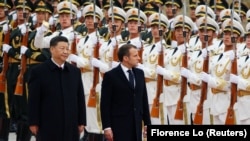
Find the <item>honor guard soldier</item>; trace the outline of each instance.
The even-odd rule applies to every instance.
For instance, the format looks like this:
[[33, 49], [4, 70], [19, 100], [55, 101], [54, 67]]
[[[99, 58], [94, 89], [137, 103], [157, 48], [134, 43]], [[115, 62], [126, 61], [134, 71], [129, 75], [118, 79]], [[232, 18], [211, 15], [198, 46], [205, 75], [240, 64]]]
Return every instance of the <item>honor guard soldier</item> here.
[[248, 110], [250, 105], [249, 104], [250, 88], [249, 84], [250, 84], [249, 78], [250, 80], [250, 56], [249, 58], [250, 52], [250, 24], [249, 22], [246, 26], [245, 39], [246, 40], [244, 45], [242, 49], [243, 52], [240, 57], [239, 55], [238, 58], [237, 62], [238, 68], [237, 66], [238, 73], [237, 75], [233, 74], [230, 75], [230, 82], [233, 83], [237, 84], [238, 88], [237, 97], [237, 101], [234, 106], [234, 109], [236, 114], [237, 124], [242, 125], [249, 125], [250, 123], [250, 115], [249, 110]]
[[249, 8], [246, 6], [247, 5], [241, 2], [240, 4], [239, 1], [236, 0], [234, 4], [232, 2], [230, 5], [230, 9], [233, 9], [234, 7], [235, 12], [238, 13], [238, 14], [240, 17], [243, 23], [244, 21], [245, 23], [246, 18], [246, 14]]
[[[28, 86], [28, 82], [30, 75], [30, 70], [37, 65], [41, 63], [50, 58], [50, 53], [48, 49], [41, 49], [34, 46], [34, 39], [37, 32], [37, 29], [42, 25], [43, 21], [48, 21], [50, 17], [53, 12], [53, 8], [49, 3], [44, 1], [45, 0], [37, 0], [34, 5], [34, 10], [37, 21], [36, 20], [36, 25], [34, 30], [29, 32], [27, 30], [28, 34], [27, 37], [28, 37], [26, 45], [22, 44], [21, 47], [20, 51], [21, 57], [21, 61], [22, 63], [25, 57], [26, 63], [27, 64], [21, 64], [21, 69], [23, 69], [24, 73], [23, 75], [21, 70], [18, 77], [22, 75], [24, 76], [23, 79], [23, 84], [22, 95], [18, 106], [16, 107], [21, 111], [18, 116], [20, 117], [18, 120], [18, 128], [17, 135], [19, 135], [21, 140], [28, 141], [30, 140], [31, 136], [28, 120], [28, 108], [27, 110], [28, 101], [27, 103], [28, 97], [28, 88], [25, 86]], [[47, 31], [45, 35], [46, 36], [50, 35], [52, 31]], [[23, 67], [25, 67], [26, 65], [26, 69], [24, 71]]]
[[1, 0], [0, 3], [0, 43], [1, 49], [0, 53], [3, 55], [1, 55], [0, 60], [0, 71], [1, 71], [0, 75], [1, 79], [0, 82], [3, 87], [1, 87], [0, 94], [0, 103], [2, 103], [0, 106], [0, 123], [1, 121], [0, 128], [0, 140], [7, 141], [8, 141], [9, 135], [10, 119], [11, 117], [9, 108], [10, 106], [9, 100], [9, 96], [5, 87], [7, 85], [5, 80], [5, 76], [7, 69], [3, 69], [8, 67], [8, 61], [6, 65], [4, 62], [4, 60], [8, 60], [8, 56], [2, 54], [7, 54], [5, 53], [7, 52], [4, 53], [2, 49], [2, 46], [9, 37], [7, 37], [10, 32], [11, 29], [10, 29], [8, 17], [8, 12], [12, 9], [13, 5], [12, 1], [10, 0], [6, 0], [8, 1]]
[[[240, 38], [244, 35], [244, 29], [240, 23], [241, 22], [235, 21], [237, 20], [226, 19], [222, 24], [223, 34], [224, 52], [220, 54], [213, 57], [210, 63], [209, 70], [210, 74], [206, 73], [207, 72], [202, 72], [201, 76], [202, 80], [208, 83], [208, 89], [210, 89], [209, 94], [211, 96], [210, 113], [212, 116], [213, 124], [217, 125], [218, 124], [225, 124], [226, 122], [226, 118], [231, 99], [231, 94], [230, 87], [231, 89], [231, 84], [229, 80], [231, 71], [232, 71], [232, 63], [236, 56], [237, 41], [238, 43]], [[231, 38], [233, 37], [234, 39]]]
[[[204, 124], [209, 125], [210, 123], [209, 103], [209, 99], [207, 95], [208, 90], [206, 89], [206, 93], [202, 94], [202, 90], [204, 86], [202, 83], [201, 78], [201, 74], [204, 69], [205, 68], [209, 68], [209, 59], [212, 56], [206, 57], [210, 54], [209, 53], [213, 48], [213, 44], [214, 36], [216, 36], [216, 31], [220, 30], [219, 29], [219, 26], [216, 21], [208, 16], [209, 17], [202, 17], [196, 20], [197, 27], [199, 28], [198, 35], [198, 37], [199, 43], [194, 46], [188, 53], [190, 58], [188, 62], [188, 69], [184, 68], [181, 70], [182, 76], [186, 77], [188, 81], [190, 90], [190, 96], [189, 107], [191, 115], [191, 123], [196, 124]], [[194, 122], [194, 117], [196, 116], [197, 108], [198, 104], [203, 104], [201, 111], [202, 110], [203, 111], [203, 115], [202, 119], [200, 123]], [[203, 103], [199, 103], [201, 99], [203, 99]], [[204, 62], [207, 61], [207, 63]]]
[[[162, 84], [157, 84], [157, 78], [156, 67], [159, 63], [159, 52], [167, 48], [167, 45], [161, 34], [159, 32], [161, 29], [164, 34], [168, 29], [169, 23], [167, 18], [164, 14], [160, 13], [154, 13], [148, 18], [151, 30], [152, 36], [152, 42], [148, 44], [144, 44], [144, 46], [142, 56], [142, 64], [140, 68], [144, 71], [146, 84], [148, 95], [149, 107], [151, 111], [152, 107], [153, 104], [154, 100], [156, 96], [156, 92], [158, 88], [158, 85], [164, 85]], [[161, 121], [160, 115], [159, 118], [153, 117], [151, 115], [151, 120], [152, 124], [165, 124], [163, 120]]]
[[229, 4], [228, 4], [227, 0], [210, 0], [209, 5], [214, 11], [214, 12], [216, 15], [216, 19], [215, 19], [217, 22], [220, 21], [219, 16], [221, 11], [225, 9], [228, 9], [229, 8]]
[[158, 12], [159, 10], [159, 8], [155, 3], [151, 2], [147, 1], [149, 2], [144, 3], [141, 8], [141, 9], [145, 14], [147, 17], [147, 23], [146, 23], [144, 31], [141, 32], [141, 39], [146, 42], [150, 42], [152, 40], [152, 36], [151, 31], [149, 20], [148, 20], [150, 16], [151, 15]]
[[[90, 93], [94, 77], [93, 70], [93, 66], [91, 63], [91, 59], [96, 56], [93, 56], [93, 54], [94, 50], [99, 48], [99, 47], [102, 43], [102, 42], [99, 37], [100, 37], [98, 30], [98, 26], [103, 18], [103, 13], [101, 9], [94, 3], [95, 4], [90, 4], [84, 7], [83, 10], [83, 15], [85, 20], [85, 24], [88, 32], [86, 36], [80, 39], [78, 43], [76, 48], [78, 53], [74, 54], [70, 54], [69, 59], [70, 62], [72, 62], [76, 63], [76, 66], [80, 68], [82, 72], [82, 78], [84, 85], [84, 91], [86, 102], [87, 104], [92, 95], [91, 96]], [[85, 127], [88, 134], [88, 137], [87, 137], [89, 141], [96, 140], [102, 140], [103, 138], [103, 133], [102, 128], [98, 121], [100, 121], [100, 119], [97, 108], [93, 108], [88, 105], [86, 109], [87, 111], [87, 123], [86, 127]]]
[[[25, 38], [26, 32], [28, 35], [29, 29], [29, 25], [31, 25], [27, 22], [31, 13], [33, 10], [33, 5], [30, 1], [18, 0], [19, 1], [15, 1], [15, 4], [17, 12], [17, 17], [16, 21], [18, 24], [16, 28], [11, 29], [9, 43], [4, 43], [3, 46], [3, 51], [7, 53], [9, 57], [8, 60], [9, 64], [8, 65], [8, 69], [6, 73], [7, 85], [7, 90], [9, 98], [8, 99], [10, 112], [12, 120], [12, 121], [17, 122], [17, 140], [23, 140], [25, 141], [30, 139], [31, 136], [28, 126], [27, 122], [26, 125], [21, 122], [22, 120], [21, 113], [24, 111], [21, 111], [20, 105], [19, 105], [23, 98], [27, 98], [26, 96], [18, 95], [20, 94], [15, 92], [15, 91], [17, 83], [17, 76], [19, 75], [21, 67], [20, 64], [20, 49], [23, 43], [27, 41]], [[11, 127], [15, 127], [13, 123]]]
[[250, 8], [247, 12], [246, 16], [247, 22], [248, 24], [250, 21]]
[[[181, 58], [186, 51], [188, 46], [188, 41], [192, 32], [194, 23], [192, 21], [189, 17], [185, 16], [184, 15], [185, 20], [184, 18], [183, 20], [183, 15], [179, 15], [177, 16], [176, 16], [173, 22], [174, 31], [174, 35], [177, 43], [177, 47], [172, 44], [172, 48], [164, 50], [164, 65], [163, 67], [159, 66], [157, 66], [157, 73], [161, 75], [163, 75], [164, 80], [163, 93], [164, 100], [163, 101], [163, 112], [168, 114], [166, 118], [166, 114], [164, 118], [166, 123], [164, 124], [187, 124], [188, 121], [186, 115], [184, 119], [185, 120], [175, 119], [175, 114], [177, 107], [177, 103], [181, 95], [181, 67], [182, 61], [184, 61], [185, 60]], [[184, 37], [183, 33], [183, 29], [184, 29], [186, 33], [186, 37]]]
[[74, 30], [72, 21], [75, 20], [77, 11], [77, 7], [73, 4], [67, 1], [62, 1], [57, 5], [57, 9], [59, 16], [59, 21], [61, 29], [54, 32], [53, 33], [52, 35], [48, 36], [44, 36], [48, 30], [49, 29], [49, 25], [47, 22], [43, 22], [42, 26], [38, 29], [37, 30], [37, 31], [34, 42], [35, 47], [40, 48], [49, 48], [49, 44], [51, 39], [56, 36], [66, 36], [69, 41], [70, 48], [71, 50], [75, 48], [72, 46], [71, 46], [74, 41], [76, 41], [73, 39], [77, 38], [74, 36], [80, 36], [79, 33]]

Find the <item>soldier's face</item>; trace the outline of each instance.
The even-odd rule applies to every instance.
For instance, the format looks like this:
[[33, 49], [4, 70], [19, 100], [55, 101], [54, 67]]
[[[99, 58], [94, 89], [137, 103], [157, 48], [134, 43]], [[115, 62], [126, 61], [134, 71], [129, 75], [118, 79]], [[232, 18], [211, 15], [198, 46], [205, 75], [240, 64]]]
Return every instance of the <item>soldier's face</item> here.
[[246, 40], [245, 43], [246, 41], [246, 45], [250, 50], [250, 34], [247, 34], [246, 36]]
[[93, 31], [94, 27], [94, 22], [98, 22], [99, 24], [99, 20], [96, 16], [95, 20], [97, 21], [94, 21], [94, 17], [92, 16], [86, 16], [85, 19], [85, 24], [87, 28], [88, 29], [92, 29]]
[[116, 30], [115, 28], [116, 32], [118, 32], [122, 30], [123, 22], [121, 20], [115, 19], [114, 18], [114, 23], [112, 23], [112, 19], [109, 19], [109, 23], [108, 21], [109, 25], [109, 29], [112, 33], [113, 31], [112, 25], [114, 24], [116, 26]]
[[47, 21], [48, 21], [49, 17], [49, 14], [46, 12], [45, 12], [39, 11], [41, 12], [36, 12], [37, 20], [38, 23], [42, 23], [44, 20]]
[[238, 36], [236, 33], [233, 33], [233, 36], [230, 31], [226, 31], [224, 32], [223, 33], [223, 41], [225, 46], [229, 46], [233, 45], [231, 38], [232, 40], [232, 36], [235, 37], [236, 42], [237, 42]]
[[138, 21], [134, 20], [130, 20], [132, 21], [128, 21], [127, 28], [128, 26], [128, 32], [129, 30], [130, 34], [133, 34], [138, 33]]
[[[151, 25], [151, 29], [152, 35], [154, 38], [159, 38], [160, 36], [159, 37], [159, 32], [160, 28], [159, 30], [159, 25]], [[161, 28], [164, 32], [165, 28], [162, 26], [161, 27]]]
[[71, 26], [71, 17], [69, 13], [62, 13], [60, 14], [59, 15], [59, 21], [62, 29], [63, 29], [67, 28]]
[[[175, 14], [179, 11], [177, 11], [178, 9], [176, 5], [168, 4], [166, 6], [166, 15], [169, 19], [175, 16], [173, 15]], [[175, 9], [176, 13], [173, 13], [173, 9]]]
[[[23, 18], [24, 13], [23, 15], [24, 12], [22, 8], [18, 8], [17, 11], [17, 19], [20, 20], [24, 20], [24, 16]], [[30, 11], [27, 9], [25, 9], [25, 13], [27, 13], [27, 18], [29, 18]]]
[[205, 38], [206, 33], [208, 36], [208, 41], [210, 44], [213, 40], [214, 35], [215, 37], [214, 33], [215, 35], [214, 31], [210, 30], [207, 30], [207, 34], [205, 30], [206, 29], [200, 29], [198, 33], [199, 35], [200, 40], [204, 45], [206, 43]]
[[[177, 27], [176, 29], [175, 27], [174, 33], [176, 40], [178, 44], [179, 45], [184, 43], [183, 31], [183, 28], [181, 27]], [[190, 31], [186, 28], [184, 28], [184, 29], [186, 32], [186, 41], [188, 41], [190, 35]]]
[[0, 18], [5, 18], [4, 7], [0, 7]]

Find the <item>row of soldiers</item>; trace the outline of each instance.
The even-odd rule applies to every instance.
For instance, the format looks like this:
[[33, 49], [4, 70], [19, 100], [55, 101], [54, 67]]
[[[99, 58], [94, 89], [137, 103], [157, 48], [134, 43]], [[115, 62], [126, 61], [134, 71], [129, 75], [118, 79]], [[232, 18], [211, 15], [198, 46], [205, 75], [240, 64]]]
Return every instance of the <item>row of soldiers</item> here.
[[[163, 124], [167, 125], [178, 124], [225, 124], [227, 120], [228, 108], [233, 109], [234, 113], [230, 117], [236, 116], [234, 124], [250, 124], [250, 114], [247, 110], [248, 103], [249, 87], [249, 36], [250, 25], [242, 26], [242, 20], [250, 18], [250, 13], [245, 5], [239, 1], [235, 1], [230, 7], [226, 1], [222, 0], [212, 1], [190, 1], [190, 18], [186, 13], [186, 1], [176, 0], [150, 0], [146, 2], [129, 0], [125, 1], [90, 1], [52, 1], [38, 0], [34, 2], [27, 0], [18, 0], [14, 2], [0, 0], [0, 16], [1, 30], [0, 35], [2, 50], [2, 71], [0, 75], [0, 93], [1, 104], [0, 111], [0, 140], [8, 141], [10, 121], [13, 120], [17, 122], [17, 140], [30, 141], [31, 135], [29, 130], [27, 105], [28, 101], [28, 93], [27, 84], [31, 68], [50, 58], [49, 47], [50, 40], [56, 36], [66, 36], [70, 42], [71, 52], [68, 61], [74, 64], [81, 69], [87, 108], [87, 127], [82, 140], [104, 140], [99, 105], [102, 77], [105, 72], [118, 65], [119, 61], [116, 55], [117, 49], [124, 44], [132, 44], [137, 47], [141, 58], [138, 68], [143, 69], [146, 82], [152, 124]], [[236, 85], [236, 92], [230, 90]], [[200, 117], [195, 115], [199, 113]]]

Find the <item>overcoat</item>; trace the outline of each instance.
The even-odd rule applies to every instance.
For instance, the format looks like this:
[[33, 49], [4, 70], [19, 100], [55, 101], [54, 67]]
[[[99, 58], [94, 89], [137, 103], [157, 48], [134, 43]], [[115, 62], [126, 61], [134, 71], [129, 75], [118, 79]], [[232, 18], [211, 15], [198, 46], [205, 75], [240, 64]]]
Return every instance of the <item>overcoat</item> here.
[[28, 105], [29, 111], [29, 125], [38, 125], [39, 128], [37, 136], [37, 140], [42, 141], [79, 141], [80, 134], [78, 130], [78, 125], [86, 125], [86, 109], [85, 104], [84, 91], [82, 82], [80, 69], [66, 62], [63, 69], [60, 69], [57, 65], [53, 63], [51, 59], [49, 59], [41, 64], [35, 67], [31, 70], [31, 74], [28, 85], [29, 91]]
[[132, 69], [134, 74], [136, 83], [135, 84], [135, 89], [131, 86], [120, 65], [117, 66], [117, 67], [105, 73], [102, 84], [101, 93], [102, 93], [101, 98], [101, 114], [103, 129], [110, 127], [112, 129], [115, 141], [142, 141], [142, 124], [147, 125], [151, 124], [149, 110], [148, 100], [145, 82], [144, 72], [136, 67]]

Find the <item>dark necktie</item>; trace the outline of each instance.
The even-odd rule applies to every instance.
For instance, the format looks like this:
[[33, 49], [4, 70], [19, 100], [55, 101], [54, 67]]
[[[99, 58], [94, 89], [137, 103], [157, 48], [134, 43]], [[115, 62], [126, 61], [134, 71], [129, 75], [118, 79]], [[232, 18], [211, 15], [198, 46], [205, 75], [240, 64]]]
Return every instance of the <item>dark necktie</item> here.
[[129, 81], [132, 87], [134, 88], [134, 76], [132, 70], [128, 70], [129, 76]]
[[150, 53], [155, 47], [155, 46], [154, 44], [151, 48]]
[[63, 35], [62, 34], [62, 31], [60, 31], [58, 35], [59, 36]]
[[110, 38], [107, 45], [109, 45], [111, 43], [111, 39]]
[[85, 41], [84, 39], [84, 44], [85, 44], [89, 37], [90, 36], [86, 36]]

